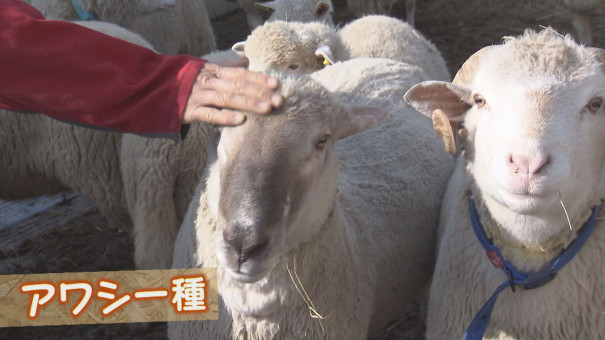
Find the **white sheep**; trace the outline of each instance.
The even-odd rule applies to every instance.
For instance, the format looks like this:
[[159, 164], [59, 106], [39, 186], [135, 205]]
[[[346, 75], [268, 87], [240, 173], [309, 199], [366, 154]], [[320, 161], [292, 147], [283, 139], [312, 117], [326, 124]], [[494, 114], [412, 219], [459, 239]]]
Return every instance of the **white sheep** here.
[[437, 48], [419, 32], [403, 21], [383, 15], [372, 15], [355, 20], [338, 31], [333, 26], [316, 22], [306, 23], [277, 21], [268, 22], [254, 30], [248, 37], [246, 41], [237, 43], [233, 47], [234, 51], [249, 59], [249, 69], [259, 71], [268, 69], [303, 74], [313, 72], [336, 62], [358, 57], [387, 58], [418, 66], [428, 73], [430, 79], [441, 80], [451, 80], [445, 61]]
[[237, 0], [238, 3], [246, 13], [250, 30], [253, 30], [265, 22], [265, 17], [269, 21], [279, 20], [305, 22], [318, 21], [333, 24], [332, 15], [334, 10], [331, 0], [276, 0], [264, 2], [260, 2], [257, 0]]
[[155, 50], [164, 54], [176, 54], [183, 53], [198, 56], [214, 51], [216, 47], [215, 37], [205, 8], [202, 0], [137, 0], [131, 1], [109, 0], [29, 0], [31, 4], [39, 10], [49, 19], [74, 20], [83, 19], [78, 15], [77, 6], [92, 16], [86, 20], [94, 20], [111, 22], [124, 27], [141, 35], [154, 46]]
[[329, 63], [349, 59], [349, 55], [342, 43], [334, 27], [325, 23], [313, 22], [304, 23], [298, 22], [272, 21], [257, 28], [248, 36], [246, 41], [237, 43], [233, 47], [233, 51], [249, 59], [249, 69], [255, 71], [272, 70], [302, 74], [307, 74], [325, 67]]
[[562, 0], [563, 5], [571, 12], [572, 18], [572, 24], [579, 40], [584, 43], [591, 45], [593, 44], [592, 28], [592, 16], [601, 16], [605, 15], [605, 1], [601, 0]]
[[348, 50], [351, 58], [362, 57], [374, 57], [387, 58], [419, 66], [428, 72], [430, 79], [441, 80], [451, 80], [447, 66], [439, 50], [417, 30], [411, 25], [401, 20], [383, 15], [368, 15], [353, 21], [343, 27], [338, 32], [342, 42]]
[[[403, 102], [402, 91], [426, 77], [417, 67], [386, 59], [353, 59], [309, 75], [280, 75], [281, 91], [285, 98], [283, 107], [272, 115], [250, 117], [242, 126], [222, 129], [217, 149], [218, 158], [209, 167], [208, 180], [199, 185], [177, 238], [173, 268], [218, 267], [220, 304], [219, 319], [215, 321], [169, 322], [169, 338], [174, 339], [271, 339], [362, 339], [382, 328], [416, 298], [428, 281], [433, 266], [436, 229], [441, 198], [454, 161], [442, 148], [439, 139], [429, 134], [432, 130], [430, 121], [418, 114]], [[390, 114], [374, 128], [370, 128], [385, 116], [385, 109]], [[389, 100], [392, 106], [378, 108]]]
[[[390, 15], [395, 4], [402, 2], [402, 0], [347, 0], [346, 2], [347, 6], [356, 16], [361, 17], [368, 15], [379, 14], [386, 15]], [[406, 15], [406, 19], [409, 25], [413, 27], [415, 26], [415, 22], [416, 0], [405, 0]]]
[[215, 37], [210, 20], [204, 5], [203, 0], [178, 0], [176, 8], [171, 11], [156, 12], [149, 15], [136, 17], [133, 23], [126, 27], [129, 29], [140, 34], [148, 40], [159, 53], [174, 55], [179, 54], [187, 54], [195, 56], [200, 56], [212, 52], [216, 50], [216, 44]]
[[[490, 258], [498, 265], [504, 258], [517, 272], [542, 273], [550, 279], [550, 262], [583, 233], [593, 207], [601, 205], [605, 197], [605, 104], [605, 51], [576, 44], [569, 36], [563, 37], [550, 28], [539, 32], [528, 31], [516, 38], [507, 39], [503, 44], [484, 48], [469, 58], [458, 72], [453, 82], [428, 82], [417, 85], [406, 94], [406, 100], [426, 115], [437, 114], [446, 118], [444, 133], [452, 134], [447, 120], [463, 124], [460, 133], [463, 149], [445, 196], [441, 212], [438, 257], [429, 299], [427, 329], [427, 339], [459, 339], [482, 306], [500, 285], [503, 289], [496, 301], [491, 319], [483, 313], [477, 317], [489, 322], [484, 338], [547, 339], [605, 339], [605, 300], [602, 296], [605, 286], [605, 223], [602, 211], [596, 221], [596, 227], [579, 252], [545, 285], [529, 290], [518, 284], [514, 293], [509, 287], [506, 272], [493, 266], [474, 231], [469, 211], [469, 197], [474, 196], [482, 232], [501, 252], [490, 249]], [[467, 339], [482, 338], [481, 327], [472, 327]], [[514, 276], [515, 285], [525, 276], [520, 273]], [[569, 255], [575, 247], [565, 250]]]

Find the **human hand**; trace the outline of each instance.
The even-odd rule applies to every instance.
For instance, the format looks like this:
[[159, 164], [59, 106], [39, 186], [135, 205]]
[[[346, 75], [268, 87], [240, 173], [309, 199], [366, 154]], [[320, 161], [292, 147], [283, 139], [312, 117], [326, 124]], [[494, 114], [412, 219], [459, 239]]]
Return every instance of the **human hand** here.
[[259, 73], [249, 71], [241, 67], [221, 66], [207, 62], [200, 71], [194, 84], [183, 117], [183, 124], [201, 121], [212, 124], [227, 125], [239, 125], [245, 121], [245, 114], [228, 110], [221, 110], [221, 108], [234, 110], [245, 111], [258, 114], [268, 114], [274, 108], [280, 107], [284, 99], [274, 91], [279, 87], [278, 80], [274, 77]]

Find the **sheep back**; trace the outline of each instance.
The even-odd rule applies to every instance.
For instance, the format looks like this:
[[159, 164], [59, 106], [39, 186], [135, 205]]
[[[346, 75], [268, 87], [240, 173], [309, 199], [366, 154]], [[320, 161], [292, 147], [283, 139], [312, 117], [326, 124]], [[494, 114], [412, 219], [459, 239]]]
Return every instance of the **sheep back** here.
[[343, 43], [348, 50], [351, 58], [365, 57], [370, 58], [387, 58], [418, 66], [426, 71], [430, 79], [439, 80], [447, 80], [451, 79], [446, 63], [438, 49], [417, 30], [410, 25], [398, 19], [382, 15], [369, 15], [353, 21], [339, 30], [339, 35]]

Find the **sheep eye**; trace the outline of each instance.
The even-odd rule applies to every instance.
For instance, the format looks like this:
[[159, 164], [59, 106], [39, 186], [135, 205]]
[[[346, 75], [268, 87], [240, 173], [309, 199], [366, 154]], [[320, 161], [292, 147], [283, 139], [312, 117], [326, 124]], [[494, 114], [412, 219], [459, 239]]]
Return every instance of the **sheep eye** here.
[[299, 65], [297, 64], [293, 64], [289, 66], [288, 65], [288, 69], [294, 71], [298, 69], [299, 67]]
[[486, 103], [485, 99], [480, 95], [479, 94], [475, 94], [473, 97], [473, 100], [477, 107], [483, 107]]
[[595, 113], [601, 108], [603, 103], [603, 99], [599, 97], [598, 97], [591, 99], [588, 104], [587, 107], [590, 112]]
[[322, 150], [324, 149], [326, 144], [328, 140], [328, 136], [327, 135], [323, 137], [316, 143], [315, 148], [318, 150]]

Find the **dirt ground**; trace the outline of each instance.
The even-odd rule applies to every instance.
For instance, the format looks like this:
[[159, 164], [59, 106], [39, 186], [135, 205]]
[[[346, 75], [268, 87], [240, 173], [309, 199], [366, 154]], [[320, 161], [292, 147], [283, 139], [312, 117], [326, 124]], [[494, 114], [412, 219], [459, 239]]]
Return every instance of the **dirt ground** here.
[[[418, 0], [416, 20], [418, 30], [435, 43], [447, 61], [453, 75], [467, 57], [483, 46], [500, 43], [502, 36], [518, 35], [526, 28], [538, 28], [542, 26], [552, 26], [564, 34], [571, 32], [568, 16], [558, 0], [533, 1], [527, 0], [506, 1], [498, 0]], [[14, 251], [7, 254], [0, 254], [0, 274], [119, 270], [133, 269], [131, 240], [127, 232], [107, 224], [100, 214], [95, 210], [43, 236], [30, 240]], [[0, 329], [0, 339], [165, 339], [166, 323], [156, 323], [145, 329], [137, 329], [126, 324], [12, 328]], [[244, 40], [249, 33], [243, 12], [237, 12], [213, 21], [219, 49], [229, 48], [233, 43]], [[420, 309], [416, 303], [393, 326], [378, 336], [379, 339], [422, 339]], [[602, 17], [594, 21], [595, 46], [605, 48], [605, 21]], [[335, 20], [341, 25], [353, 18], [343, 7], [344, 0], [336, 0]], [[405, 19], [404, 6], [396, 6], [393, 15]]]

